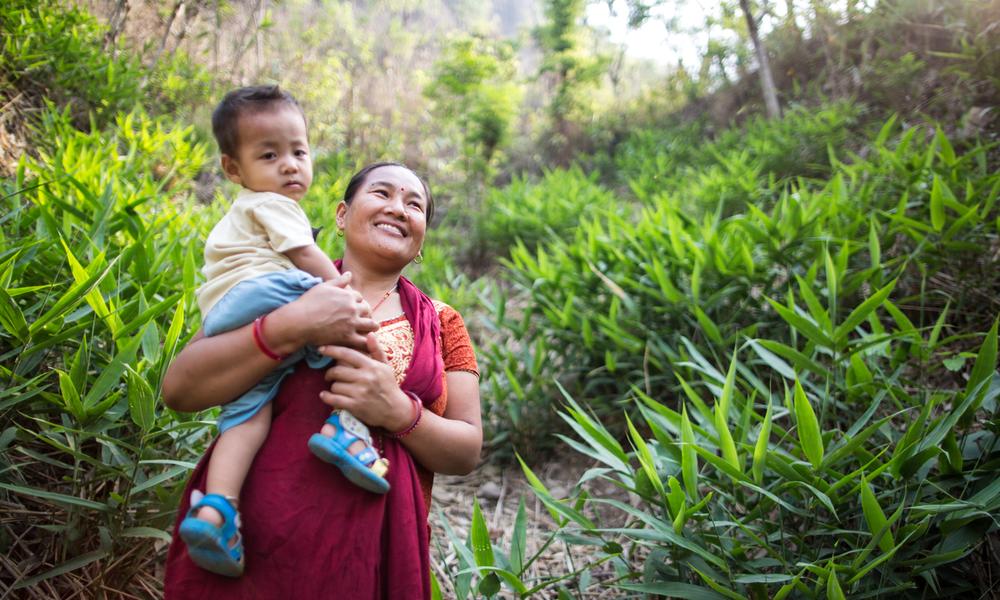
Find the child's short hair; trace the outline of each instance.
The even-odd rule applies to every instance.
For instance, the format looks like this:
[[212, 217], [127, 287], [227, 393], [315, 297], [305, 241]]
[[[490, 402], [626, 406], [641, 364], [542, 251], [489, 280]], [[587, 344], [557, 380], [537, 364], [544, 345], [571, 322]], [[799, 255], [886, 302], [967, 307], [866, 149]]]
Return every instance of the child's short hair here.
[[238, 144], [238, 134], [237, 122], [241, 114], [249, 112], [257, 112], [271, 109], [278, 104], [286, 104], [298, 110], [305, 121], [305, 115], [298, 101], [288, 92], [276, 85], [261, 85], [240, 88], [229, 92], [214, 110], [212, 116], [212, 129], [221, 153], [234, 157]]

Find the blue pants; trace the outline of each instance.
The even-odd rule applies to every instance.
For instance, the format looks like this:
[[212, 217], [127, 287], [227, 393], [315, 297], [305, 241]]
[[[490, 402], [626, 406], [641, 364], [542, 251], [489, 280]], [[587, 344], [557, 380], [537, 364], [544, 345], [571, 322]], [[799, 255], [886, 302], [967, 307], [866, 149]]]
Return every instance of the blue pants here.
[[[264, 275], [240, 282], [224, 295], [212, 308], [204, 318], [202, 328], [205, 336], [212, 336], [241, 327], [297, 298], [323, 280], [296, 268]], [[240, 397], [222, 406], [218, 424], [220, 434], [232, 427], [241, 424], [253, 416], [268, 402], [274, 398], [282, 381], [293, 369], [296, 363], [305, 359], [311, 368], [323, 368], [333, 360], [320, 354], [312, 347], [300, 350], [289, 356], [273, 371]]]

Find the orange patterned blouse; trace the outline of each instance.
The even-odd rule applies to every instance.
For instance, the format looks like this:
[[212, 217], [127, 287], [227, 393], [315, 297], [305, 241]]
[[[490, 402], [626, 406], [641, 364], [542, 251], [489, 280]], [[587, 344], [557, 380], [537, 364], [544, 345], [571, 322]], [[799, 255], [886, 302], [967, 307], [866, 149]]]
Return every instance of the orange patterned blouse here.
[[[467, 371], [479, 377], [478, 366], [470, 338], [460, 314], [447, 304], [434, 300], [434, 305], [441, 321], [442, 355], [445, 373], [455, 371]], [[398, 384], [402, 382], [414, 350], [414, 337], [412, 328], [403, 314], [381, 322], [381, 327], [375, 334], [378, 342], [386, 354], [389, 363], [393, 369]], [[425, 504], [429, 512], [434, 473], [415, 462], [424, 496]], [[447, 405], [447, 381], [445, 377], [442, 395], [428, 406], [429, 410], [438, 415], [443, 415]]]

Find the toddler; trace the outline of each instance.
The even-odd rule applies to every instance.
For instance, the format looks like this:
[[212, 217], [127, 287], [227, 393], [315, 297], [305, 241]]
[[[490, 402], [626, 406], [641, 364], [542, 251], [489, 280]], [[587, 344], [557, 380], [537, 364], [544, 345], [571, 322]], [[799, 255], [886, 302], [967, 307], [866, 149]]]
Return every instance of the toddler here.
[[[308, 348], [284, 358], [267, 346], [266, 314], [295, 299], [315, 285], [340, 275], [332, 262], [315, 243], [308, 218], [298, 203], [312, 184], [312, 167], [304, 114], [296, 99], [276, 85], [240, 88], [227, 94], [213, 113], [212, 125], [221, 153], [221, 163], [226, 176], [243, 187], [228, 212], [209, 234], [205, 249], [205, 283], [197, 292], [206, 337], [253, 323], [252, 335], [260, 351], [282, 364], [242, 396], [222, 407], [218, 423], [219, 437], [208, 463], [206, 494], [193, 493], [190, 511], [178, 530], [194, 562], [209, 571], [233, 577], [243, 574], [243, 555], [236, 507], [241, 489], [253, 459], [269, 433], [272, 401], [283, 378], [304, 358], [313, 369], [326, 366], [331, 360]], [[354, 483], [375, 493], [384, 493], [390, 488], [384, 477], [388, 462], [380, 458], [372, 446], [368, 428], [346, 411], [334, 411], [320, 433], [314, 434], [308, 443], [311, 451], [323, 460], [334, 464]]]

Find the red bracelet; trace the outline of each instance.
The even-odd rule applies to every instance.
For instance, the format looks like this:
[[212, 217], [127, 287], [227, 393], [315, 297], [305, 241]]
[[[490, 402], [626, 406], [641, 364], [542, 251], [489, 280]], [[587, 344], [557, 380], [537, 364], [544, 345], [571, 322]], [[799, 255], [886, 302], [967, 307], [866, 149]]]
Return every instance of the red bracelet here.
[[253, 338], [260, 351], [268, 357], [276, 361], [283, 361], [286, 357], [280, 355], [271, 349], [264, 340], [263, 333], [263, 326], [267, 315], [264, 315], [254, 320], [253, 325]]
[[395, 439], [400, 439], [411, 433], [416, 428], [420, 421], [423, 413], [423, 405], [419, 398], [413, 392], [405, 392], [413, 401], [415, 415], [411, 424], [406, 428], [399, 432], [394, 433], [390, 432], [386, 432], [388, 436]]

